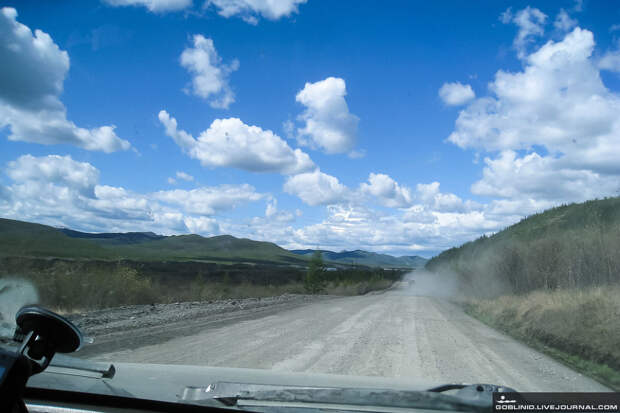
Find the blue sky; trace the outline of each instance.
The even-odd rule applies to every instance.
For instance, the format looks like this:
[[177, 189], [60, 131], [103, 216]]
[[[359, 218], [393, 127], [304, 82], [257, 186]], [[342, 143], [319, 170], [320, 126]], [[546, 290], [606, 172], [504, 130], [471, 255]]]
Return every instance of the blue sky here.
[[225, 233], [275, 242], [289, 248], [365, 249], [403, 255], [429, 255], [512, 224], [524, 216], [563, 203], [619, 194], [620, 187], [620, 5], [607, 1], [521, 2], [339, 2], [315, 0], [120, 0], [50, 2], [4, 1], [0, 25], [0, 148], [0, 216], [90, 231], [153, 231], [166, 234], [195, 232], [207, 236]]

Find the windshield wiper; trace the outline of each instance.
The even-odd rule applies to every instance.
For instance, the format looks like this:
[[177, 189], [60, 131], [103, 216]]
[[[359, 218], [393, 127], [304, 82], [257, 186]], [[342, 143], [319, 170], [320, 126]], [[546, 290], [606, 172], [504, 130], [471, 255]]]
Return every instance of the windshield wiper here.
[[113, 378], [116, 372], [114, 365], [110, 363], [95, 362], [61, 354], [55, 354], [50, 364], [50, 369], [46, 371], [52, 373], [79, 375], [84, 375], [86, 372], [89, 377], [106, 378]]
[[[511, 389], [493, 385], [482, 384], [474, 385], [447, 385], [425, 391], [405, 391], [386, 389], [315, 387], [281, 386], [250, 384], [219, 382], [204, 388], [186, 387], [179, 400], [186, 403], [203, 404], [215, 400], [227, 406], [244, 407], [254, 410], [258, 407], [269, 408], [301, 407], [334, 410], [356, 410], [356, 408], [411, 408], [441, 410], [472, 411], [488, 411], [492, 406], [492, 392], [497, 391], [514, 391]], [[441, 392], [458, 389], [455, 394], [446, 394]]]

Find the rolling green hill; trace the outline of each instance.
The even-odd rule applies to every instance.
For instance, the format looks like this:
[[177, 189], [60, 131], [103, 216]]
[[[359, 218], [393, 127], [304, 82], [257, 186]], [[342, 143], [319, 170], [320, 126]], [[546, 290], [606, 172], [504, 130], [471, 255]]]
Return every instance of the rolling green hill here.
[[0, 256], [31, 256], [46, 257], [79, 258], [83, 257], [100, 259], [110, 257], [110, 252], [106, 250], [92, 241], [72, 238], [64, 234], [59, 230], [49, 226], [0, 218]]
[[193, 234], [191, 235], [182, 235], [170, 236], [157, 240], [135, 244], [131, 244], [115, 247], [119, 252], [127, 255], [147, 259], [157, 259], [163, 257], [167, 259], [196, 260], [215, 261], [277, 263], [286, 264], [305, 264], [307, 261], [272, 243], [237, 238], [229, 235], [216, 236], [208, 238]]
[[[336, 252], [325, 250], [321, 250], [324, 261], [329, 262], [351, 265], [362, 265], [371, 267], [394, 268], [422, 268], [425, 264], [427, 260], [425, 258], [417, 256], [407, 256], [395, 257], [390, 255], [371, 252], [360, 250]], [[303, 256], [311, 256], [315, 251], [308, 248], [304, 250], [290, 250], [294, 253]]]
[[146, 260], [196, 260], [214, 262], [241, 262], [279, 264], [294, 264], [305, 265], [307, 260], [272, 243], [241, 239], [228, 235], [205, 237], [197, 235], [162, 236], [149, 233], [116, 233], [92, 234], [14, 220], [0, 219], [0, 256], [58, 257], [63, 258], [116, 260], [123, 259]]

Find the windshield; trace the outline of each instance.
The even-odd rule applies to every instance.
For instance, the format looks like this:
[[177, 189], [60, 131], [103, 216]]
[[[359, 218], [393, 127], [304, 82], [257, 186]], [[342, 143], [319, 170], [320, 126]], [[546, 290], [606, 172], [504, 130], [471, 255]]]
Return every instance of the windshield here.
[[[14, 336], [16, 314], [23, 305], [38, 304], [72, 321], [86, 338], [81, 350], [68, 355], [100, 364], [90, 372], [113, 371], [126, 378], [102, 378], [134, 395], [126, 375], [167, 373], [173, 390], [155, 390], [174, 399], [184, 387], [206, 388], [215, 382], [242, 384], [357, 387], [415, 391], [456, 383], [485, 383], [526, 391], [588, 392], [620, 390], [620, 8], [617, 2], [569, 0], [542, 3], [517, 1], [447, 2], [284, 0], [108, 0], [49, 2], [3, 1], [0, 17], [0, 346], [15, 348], [24, 336]], [[40, 375], [48, 387], [64, 382], [50, 371]]]

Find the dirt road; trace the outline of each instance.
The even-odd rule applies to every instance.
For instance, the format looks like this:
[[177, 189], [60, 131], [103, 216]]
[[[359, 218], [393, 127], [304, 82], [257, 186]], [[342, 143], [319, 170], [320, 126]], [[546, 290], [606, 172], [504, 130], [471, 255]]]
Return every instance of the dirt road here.
[[520, 391], [609, 391], [606, 387], [525, 346], [469, 317], [457, 306], [444, 299], [421, 295], [414, 284], [403, 283], [398, 288], [379, 294], [333, 299], [311, 303], [254, 318], [195, 329], [191, 334], [155, 344], [94, 356], [99, 360], [260, 368], [286, 371], [398, 377], [415, 377], [440, 382], [482, 382], [508, 385]]

